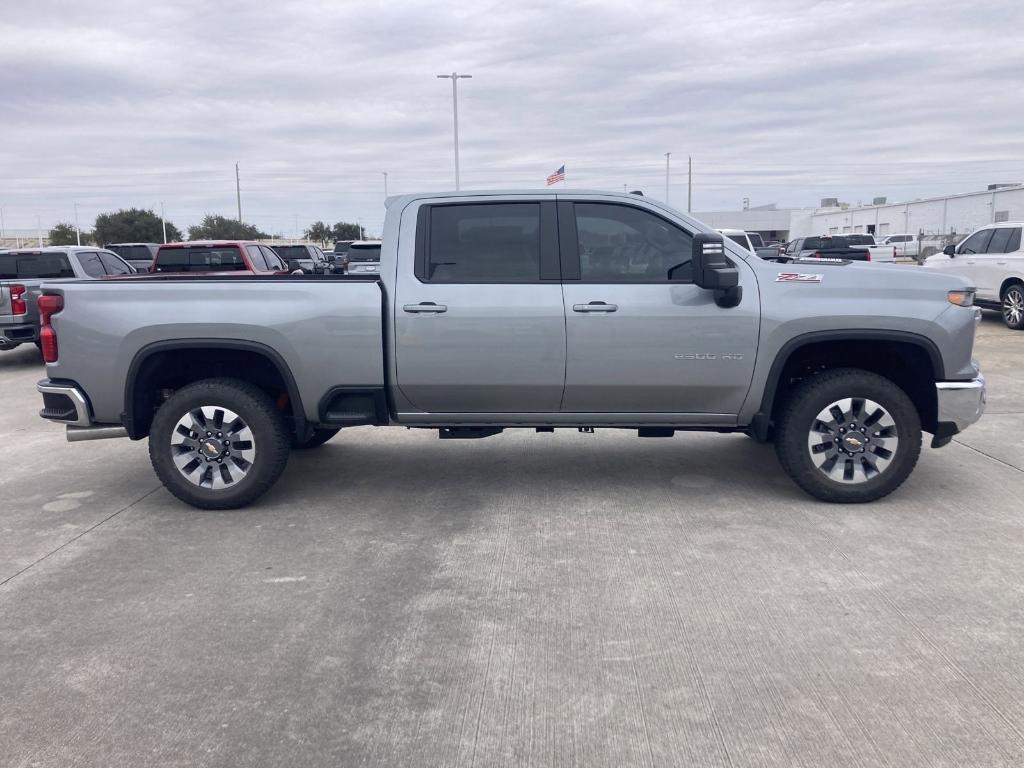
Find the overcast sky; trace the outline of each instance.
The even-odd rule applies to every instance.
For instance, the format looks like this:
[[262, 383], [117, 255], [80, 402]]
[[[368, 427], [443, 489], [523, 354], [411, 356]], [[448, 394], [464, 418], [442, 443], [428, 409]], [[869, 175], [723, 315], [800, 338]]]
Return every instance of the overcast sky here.
[[1024, 181], [1024, 5], [1019, 0], [979, 2], [788, 2], [443, 2], [134, 2], [83, 0], [74, 3], [6, 1], [0, 19], [0, 119], [0, 203], [8, 229], [72, 220], [76, 201], [84, 228], [98, 212], [132, 206], [155, 208], [164, 200], [168, 218], [184, 228], [208, 212], [235, 215], [234, 163], [240, 162], [243, 218], [287, 237], [313, 220], [360, 220], [374, 233], [381, 227], [386, 170], [390, 194], [453, 188], [451, 85], [435, 74], [457, 70], [474, 76], [460, 82], [461, 163], [463, 188], [537, 187], [564, 162], [570, 188], [636, 189], [664, 197], [664, 152], [672, 152], [671, 203], [685, 209], [687, 153], [694, 157], [694, 211], [738, 209], [746, 196], [753, 205], [808, 206], [830, 195], [853, 203], [883, 194], [894, 200], [980, 189], [989, 182]]

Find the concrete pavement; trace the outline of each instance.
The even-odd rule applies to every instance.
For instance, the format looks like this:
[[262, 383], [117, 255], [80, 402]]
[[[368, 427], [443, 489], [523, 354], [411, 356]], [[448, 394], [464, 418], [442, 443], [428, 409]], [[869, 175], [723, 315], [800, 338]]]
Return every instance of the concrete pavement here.
[[120, 440], [69, 445], [58, 427], [40, 422], [34, 382], [44, 374], [34, 347], [0, 355], [0, 765], [8, 766], [495, 766], [1021, 766], [1024, 753], [1024, 333], [1010, 333], [993, 314], [982, 323], [977, 350], [992, 387], [988, 415], [941, 451], [926, 450], [907, 484], [887, 500], [865, 506], [830, 506], [808, 499], [781, 472], [771, 449], [740, 436], [695, 434], [650, 441], [612, 430], [544, 435], [516, 431], [479, 441], [441, 441], [431, 432], [361, 428], [344, 432], [319, 451], [294, 455], [282, 481], [253, 509], [212, 513], [185, 508], [158, 485], [143, 444]]

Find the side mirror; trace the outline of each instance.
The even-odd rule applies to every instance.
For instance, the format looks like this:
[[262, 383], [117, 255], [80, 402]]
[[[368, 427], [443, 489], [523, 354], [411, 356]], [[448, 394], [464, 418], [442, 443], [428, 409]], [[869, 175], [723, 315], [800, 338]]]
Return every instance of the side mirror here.
[[730, 265], [725, 255], [724, 239], [720, 233], [698, 233], [693, 237], [692, 254], [693, 282], [698, 286], [715, 292], [715, 302], [722, 307], [732, 307], [738, 304], [742, 296], [742, 289], [739, 285], [738, 270]]
[[955, 256], [955, 245], [948, 245], [943, 250], [943, 254], [950, 256]]

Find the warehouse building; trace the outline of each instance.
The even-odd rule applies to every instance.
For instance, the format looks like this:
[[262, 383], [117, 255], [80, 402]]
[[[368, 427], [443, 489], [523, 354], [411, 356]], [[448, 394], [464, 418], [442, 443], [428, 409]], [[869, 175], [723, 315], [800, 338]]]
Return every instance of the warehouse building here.
[[767, 240], [788, 240], [798, 237], [824, 234], [865, 233], [883, 237], [890, 234], [908, 233], [931, 239], [954, 235], [961, 236], [992, 222], [1024, 220], [1024, 184], [990, 184], [986, 190], [889, 204], [885, 198], [876, 198], [872, 204], [852, 206], [834, 198], [822, 200], [819, 208], [779, 208], [775, 205], [751, 207], [738, 211], [697, 212], [692, 215], [715, 228], [731, 228], [760, 233]]

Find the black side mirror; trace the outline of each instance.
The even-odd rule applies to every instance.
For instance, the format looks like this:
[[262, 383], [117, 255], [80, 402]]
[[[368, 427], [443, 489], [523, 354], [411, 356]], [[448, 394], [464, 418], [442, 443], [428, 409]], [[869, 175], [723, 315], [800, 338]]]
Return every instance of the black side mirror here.
[[943, 253], [951, 257], [955, 255], [955, 245], [948, 245], [943, 249]]
[[724, 239], [720, 233], [699, 233], [693, 236], [692, 251], [693, 282], [698, 286], [715, 292], [715, 302], [722, 307], [732, 307], [738, 304], [742, 296], [742, 289], [739, 285], [738, 269], [731, 266], [725, 255]]

